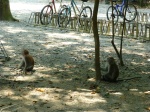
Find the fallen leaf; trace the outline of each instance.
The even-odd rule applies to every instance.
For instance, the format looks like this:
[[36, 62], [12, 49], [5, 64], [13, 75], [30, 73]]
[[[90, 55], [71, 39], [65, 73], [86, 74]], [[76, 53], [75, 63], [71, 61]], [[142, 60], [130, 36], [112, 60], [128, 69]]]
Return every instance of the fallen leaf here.
[[6, 105], [2, 104], [1, 103], [0, 107], [2, 107]]
[[150, 107], [145, 108], [150, 111]]
[[91, 94], [96, 94], [96, 92], [94, 91], [92, 91]]
[[46, 91], [44, 89], [38, 88], [37, 87], [36, 91], [42, 92]]
[[37, 101], [33, 101], [33, 103], [37, 103]]

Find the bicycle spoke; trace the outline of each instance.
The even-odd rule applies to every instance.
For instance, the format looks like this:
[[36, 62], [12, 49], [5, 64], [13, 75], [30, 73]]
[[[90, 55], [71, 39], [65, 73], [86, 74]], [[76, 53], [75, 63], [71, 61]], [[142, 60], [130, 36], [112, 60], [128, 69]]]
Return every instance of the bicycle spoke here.
[[41, 24], [45, 24], [46, 25], [50, 23], [51, 22], [51, 18], [53, 14], [53, 11], [50, 5], [48, 5], [44, 7], [41, 12], [40, 17]]
[[58, 25], [61, 27], [66, 27], [68, 25], [70, 18], [71, 14], [69, 8], [64, 8], [60, 11], [58, 19]]
[[92, 16], [92, 9], [88, 6], [87, 6], [83, 8], [80, 13], [79, 18], [79, 23], [81, 26], [81, 21], [84, 19], [93, 17]]
[[136, 18], [137, 12], [136, 7], [132, 4], [127, 4], [129, 5], [125, 7], [124, 10], [124, 15], [126, 15], [125, 18], [127, 21], [132, 21]]
[[[113, 19], [114, 20], [114, 24], [116, 24], [118, 22], [118, 12], [115, 7], [112, 8], [112, 6], [109, 7], [107, 11], [107, 18], [108, 20], [112, 20]], [[113, 11], [112, 11], [113, 8]], [[114, 12], [112, 13], [112, 12]]]

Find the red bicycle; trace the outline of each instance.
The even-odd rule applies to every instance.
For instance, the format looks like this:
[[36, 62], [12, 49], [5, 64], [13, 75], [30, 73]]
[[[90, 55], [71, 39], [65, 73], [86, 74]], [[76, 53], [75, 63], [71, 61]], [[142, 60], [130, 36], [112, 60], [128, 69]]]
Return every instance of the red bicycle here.
[[[53, 1], [49, 2], [49, 4], [43, 7], [40, 14], [40, 20], [41, 24], [46, 25], [50, 23], [52, 18], [53, 14], [57, 14], [55, 2], [55, 0], [51, 0]], [[62, 5], [62, 0], [60, 1], [60, 5], [58, 11], [58, 13], [61, 9], [62, 8], [63, 8], [67, 5]]]

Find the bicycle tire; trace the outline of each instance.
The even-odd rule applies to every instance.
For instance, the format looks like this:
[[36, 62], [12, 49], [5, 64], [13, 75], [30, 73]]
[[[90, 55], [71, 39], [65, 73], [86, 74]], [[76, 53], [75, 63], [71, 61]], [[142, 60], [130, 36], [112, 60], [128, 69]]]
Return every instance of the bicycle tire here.
[[79, 18], [79, 23], [81, 26], [81, 20], [87, 18], [92, 18], [92, 11], [91, 7], [87, 6], [83, 7], [83, 8], [80, 13]]
[[125, 20], [129, 22], [133, 21], [133, 19], [134, 21], [137, 15], [137, 11], [136, 7], [132, 4], [129, 4], [123, 8], [123, 13], [125, 16]]
[[59, 7], [58, 12], [59, 13], [62, 9], [67, 7], [67, 5], [63, 5]]
[[63, 9], [59, 12], [58, 17], [58, 26], [61, 27], [67, 27], [67, 25], [68, 25], [70, 20], [71, 14], [70, 8], [66, 7], [65, 8], [61, 8]]
[[113, 6], [113, 15], [112, 12], [112, 6], [110, 6], [107, 10], [107, 20], [112, 20], [112, 16], [114, 19], [114, 23], [115, 25], [118, 21], [119, 16], [118, 18], [118, 12], [116, 8]]
[[[51, 22], [51, 18], [53, 14], [53, 10], [51, 6], [50, 5], [46, 5], [46, 7], [45, 5], [41, 11], [40, 16], [40, 20], [41, 24], [46, 25], [50, 23]], [[45, 20], [46, 19], [48, 20]]]

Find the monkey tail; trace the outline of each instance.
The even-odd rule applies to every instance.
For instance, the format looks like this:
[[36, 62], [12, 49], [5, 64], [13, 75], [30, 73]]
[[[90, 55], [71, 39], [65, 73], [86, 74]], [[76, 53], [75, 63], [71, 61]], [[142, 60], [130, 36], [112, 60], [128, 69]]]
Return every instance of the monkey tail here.
[[142, 78], [139, 76], [138, 77], [134, 77], [123, 79], [118, 79], [117, 82], [130, 80], [138, 78]]

